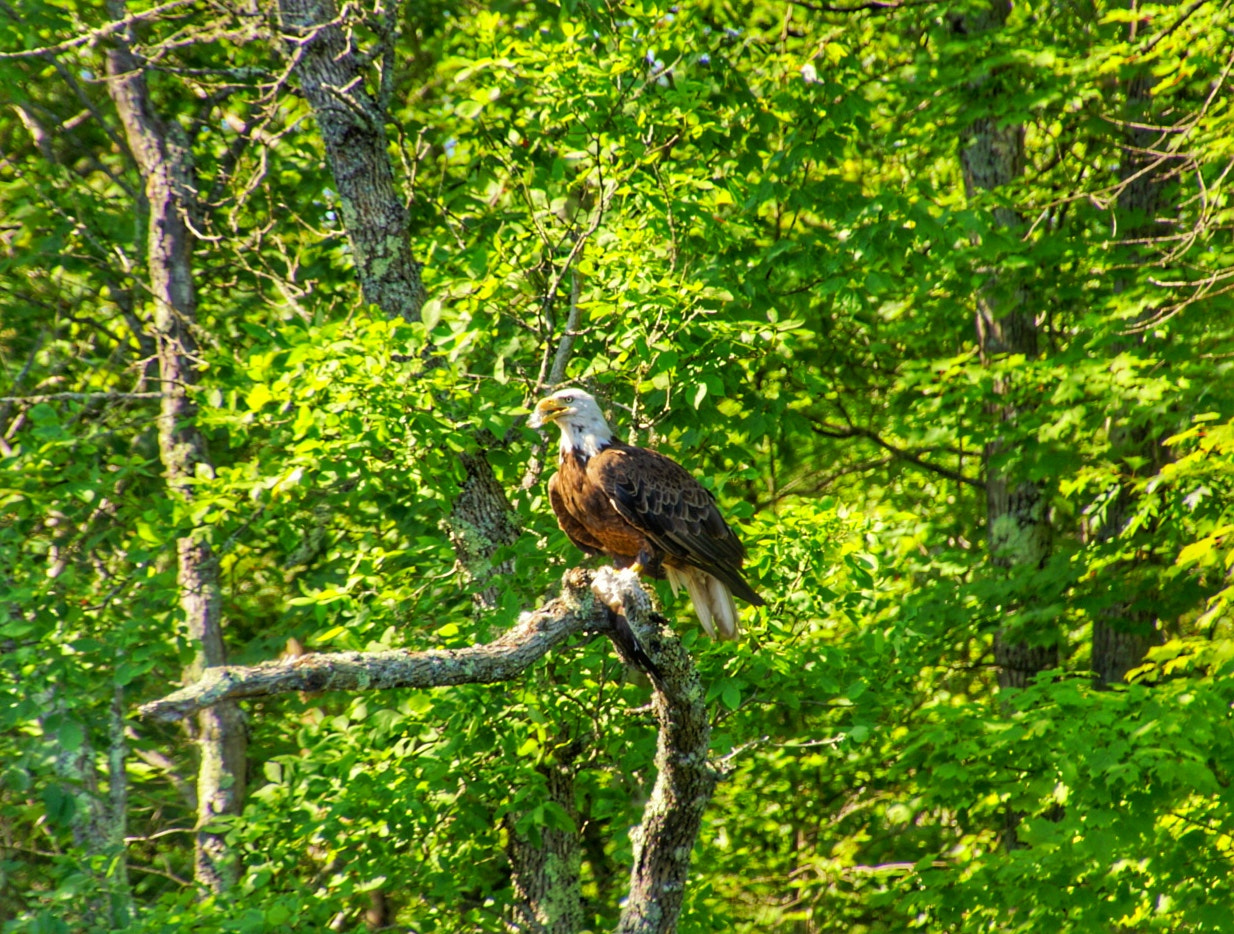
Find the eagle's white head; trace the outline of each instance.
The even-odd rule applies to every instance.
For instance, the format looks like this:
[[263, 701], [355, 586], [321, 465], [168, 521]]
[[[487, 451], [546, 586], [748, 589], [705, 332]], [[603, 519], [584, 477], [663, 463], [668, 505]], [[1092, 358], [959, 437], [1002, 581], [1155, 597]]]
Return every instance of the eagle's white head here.
[[577, 451], [585, 457], [594, 456], [611, 443], [613, 435], [595, 399], [589, 394], [579, 389], [567, 388], [558, 391], [537, 404], [529, 421], [530, 427], [539, 428], [553, 422], [561, 431], [561, 453]]

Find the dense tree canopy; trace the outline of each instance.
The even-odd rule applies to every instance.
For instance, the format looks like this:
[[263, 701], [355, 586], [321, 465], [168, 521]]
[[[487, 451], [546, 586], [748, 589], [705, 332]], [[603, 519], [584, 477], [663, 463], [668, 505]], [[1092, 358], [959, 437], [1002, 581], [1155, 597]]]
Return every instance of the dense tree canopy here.
[[657, 722], [645, 708], [654, 689], [601, 639], [577, 635], [513, 680], [427, 689], [283, 694], [219, 706], [174, 726], [135, 713], [208, 667], [335, 652], [453, 650], [491, 641], [562, 590], [562, 572], [586, 562], [555, 525], [543, 490], [555, 450], [525, 423], [534, 400], [562, 383], [586, 386], [627, 440], [669, 451], [712, 488], [738, 527], [767, 608], [744, 609], [741, 643], [706, 641], [683, 596], [656, 595], [699, 670], [719, 783], [703, 815], [678, 926], [683, 931], [1222, 931], [1234, 898], [1234, 297], [1230, 3], [811, 2], [352, 4], [20, 0], [0, 5], [0, 912], [5, 931], [608, 930], [616, 928], [656, 776]]

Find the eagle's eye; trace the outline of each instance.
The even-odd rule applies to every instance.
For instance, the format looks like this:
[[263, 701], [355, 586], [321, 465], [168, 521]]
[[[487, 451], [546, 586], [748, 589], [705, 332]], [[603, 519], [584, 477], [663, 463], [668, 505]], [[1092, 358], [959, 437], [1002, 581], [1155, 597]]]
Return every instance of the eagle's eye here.
[[575, 400], [572, 395], [567, 395], [562, 397], [561, 397], [560, 401], [566, 404], [573, 404]]

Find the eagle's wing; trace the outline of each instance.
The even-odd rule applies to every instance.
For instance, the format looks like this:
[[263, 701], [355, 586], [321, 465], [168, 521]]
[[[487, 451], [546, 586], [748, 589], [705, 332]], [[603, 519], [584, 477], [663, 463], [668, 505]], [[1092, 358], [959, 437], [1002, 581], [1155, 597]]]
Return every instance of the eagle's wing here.
[[666, 456], [650, 450], [617, 443], [590, 459], [586, 468], [590, 478], [600, 485], [619, 514], [667, 555], [678, 562], [706, 571], [725, 583], [738, 596], [756, 606], [764, 602], [742, 577], [741, 568], [746, 550], [721, 516], [712, 494], [679, 465]]

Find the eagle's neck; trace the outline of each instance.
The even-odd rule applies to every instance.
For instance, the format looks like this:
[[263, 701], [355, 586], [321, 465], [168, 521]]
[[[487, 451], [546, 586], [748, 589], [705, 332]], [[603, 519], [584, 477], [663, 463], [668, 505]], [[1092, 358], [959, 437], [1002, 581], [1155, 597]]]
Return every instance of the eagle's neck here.
[[559, 421], [561, 431], [560, 454], [562, 460], [573, 453], [585, 460], [599, 453], [613, 443], [612, 432], [604, 421], [597, 423], [573, 424]]

